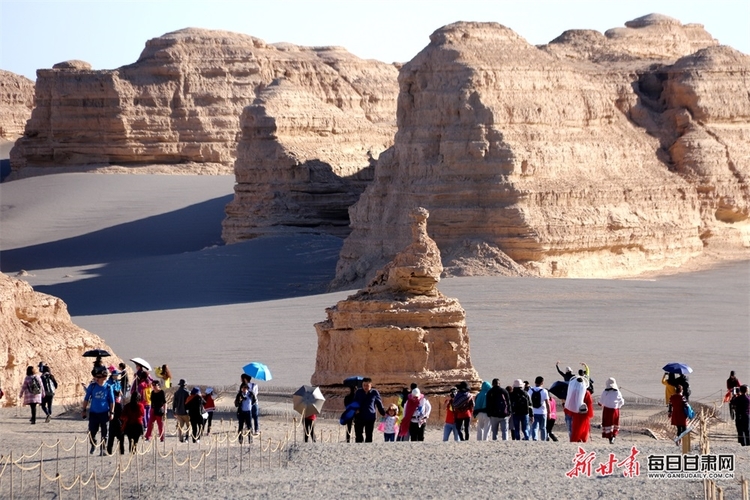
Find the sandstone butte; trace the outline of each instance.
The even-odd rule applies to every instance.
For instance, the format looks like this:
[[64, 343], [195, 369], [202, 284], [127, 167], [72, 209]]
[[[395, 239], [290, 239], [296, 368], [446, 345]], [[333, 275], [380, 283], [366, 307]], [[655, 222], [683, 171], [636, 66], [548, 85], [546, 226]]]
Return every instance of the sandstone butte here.
[[471, 362], [466, 316], [457, 299], [445, 297], [437, 288], [443, 268], [439, 249], [427, 233], [428, 210], [417, 208], [410, 212], [412, 242], [379, 271], [368, 286], [325, 311], [328, 319], [315, 325], [318, 337], [316, 368], [310, 382], [330, 394], [341, 393], [344, 378], [359, 375], [371, 377], [379, 390], [385, 394], [394, 394], [415, 381], [424, 392], [436, 393], [446, 392], [461, 381], [466, 381], [477, 390], [482, 382]]
[[716, 42], [702, 27], [652, 13], [608, 32], [568, 31], [545, 46], [532, 46], [510, 29], [495, 23], [455, 23], [434, 31], [428, 46], [400, 69], [395, 145], [379, 157], [373, 182], [350, 210], [352, 232], [342, 247], [334, 288], [352, 287], [369, 279], [409, 241], [409, 227], [402, 222], [412, 206], [423, 206], [431, 212], [430, 234], [442, 251], [446, 275], [527, 273], [540, 276], [595, 277], [629, 276], [681, 266], [691, 259], [748, 258], [748, 180], [750, 165], [750, 56]]
[[[98, 348], [104, 349], [115, 355], [101, 338], [73, 324], [67, 310], [67, 306], [61, 299], [34, 291], [30, 285], [24, 281], [0, 273], [0, 359], [0, 363], [4, 368], [0, 374], [0, 385], [5, 393], [0, 405], [11, 406], [23, 403], [18, 396], [26, 374], [27, 366], [37, 366], [41, 360], [50, 367], [59, 385], [55, 395], [55, 404], [73, 404], [82, 401], [84, 394], [83, 384], [90, 383], [93, 358], [85, 358], [81, 355], [88, 350]], [[103, 359], [108, 363], [116, 365], [123, 360], [114, 356]]]
[[228, 206], [222, 237], [228, 242], [236, 242], [280, 226], [307, 227], [329, 227], [333, 233], [348, 234], [348, 207], [354, 203], [372, 176], [372, 167], [379, 154], [393, 143], [397, 92], [397, 67], [377, 61], [360, 59], [340, 47], [303, 47], [285, 43], [269, 44], [251, 36], [228, 32], [188, 28], [149, 40], [136, 63], [111, 70], [94, 70], [84, 61], [68, 61], [37, 72], [35, 107], [22, 137], [11, 152], [12, 178], [66, 169], [124, 172], [197, 173], [231, 173], [233, 167], [237, 181], [235, 198]]
[[34, 82], [22, 76], [0, 69], [0, 139], [15, 140], [23, 134], [24, 127], [32, 112], [34, 92]]

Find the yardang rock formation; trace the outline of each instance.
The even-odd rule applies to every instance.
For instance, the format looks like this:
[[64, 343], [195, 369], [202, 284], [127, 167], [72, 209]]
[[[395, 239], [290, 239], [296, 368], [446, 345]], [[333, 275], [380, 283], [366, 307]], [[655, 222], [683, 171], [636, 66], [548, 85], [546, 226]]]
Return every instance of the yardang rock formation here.
[[369, 279], [409, 241], [409, 228], [402, 223], [411, 206], [425, 206], [431, 214], [430, 234], [442, 250], [447, 274], [518, 274], [519, 268], [539, 276], [617, 277], [679, 265], [706, 252], [736, 250], [748, 256], [748, 180], [750, 165], [750, 57], [716, 42], [699, 24], [684, 25], [666, 16], [649, 15], [607, 32], [568, 31], [546, 46], [534, 47], [510, 29], [495, 23], [456, 23], [435, 31], [428, 46], [399, 71], [398, 129], [394, 146], [380, 156], [373, 183], [350, 210], [352, 230], [342, 249], [335, 286], [350, 287]]
[[26, 122], [30, 118], [33, 106], [34, 82], [22, 76], [0, 69], [0, 139], [15, 140], [22, 135]]
[[432, 392], [444, 392], [462, 380], [478, 387], [481, 381], [470, 360], [469, 338], [463, 309], [457, 299], [445, 297], [436, 287], [443, 269], [439, 250], [434, 242], [427, 234], [427, 210], [420, 208], [411, 211], [412, 242], [378, 273], [375, 279], [364, 289], [326, 310], [327, 320], [315, 325], [318, 337], [316, 368], [310, 383], [330, 388], [340, 387], [344, 378], [355, 375], [371, 376], [378, 389], [385, 393], [397, 392], [405, 385], [416, 381], [422, 389]]
[[[17, 404], [19, 391], [25, 377], [27, 366], [36, 366], [41, 361], [50, 366], [59, 384], [55, 394], [55, 404], [70, 404], [80, 402], [84, 395], [82, 383], [88, 384], [91, 379], [92, 358], [81, 357], [85, 351], [96, 348], [102, 348], [114, 354], [101, 338], [73, 324], [67, 310], [67, 306], [61, 299], [34, 291], [30, 285], [24, 281], [0, 273], [0, 364], [4, 368], [0, 374], [0, 383], [6, 395], [0, 403], [6, 407]], [[122, 360], [113, 356], [105, 361], [116, 364]]]

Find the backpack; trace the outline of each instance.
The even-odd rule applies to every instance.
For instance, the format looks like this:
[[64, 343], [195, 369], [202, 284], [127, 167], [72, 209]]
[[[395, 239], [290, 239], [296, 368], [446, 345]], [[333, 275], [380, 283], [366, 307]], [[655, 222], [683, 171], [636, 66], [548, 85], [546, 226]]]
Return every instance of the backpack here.
[[32, 377], [29, 383], [29, 392], [33, 395], [37, 395], [41, 394], [42, 390], [41, 384], [36, 376], [32, 376]]
[[55, 394], [55, 390], [57, 386], [56, 382], [49, 373], [45, 373], [42, 377], [42, 381], [43, 383], [46, 396], [52, 396]]
[[516, 398], [513, 404], [513, 409], [514, 415], [519, 416], [527, 415], [529, 413], [530, 403], [529, 397], [526, 393], [521, 391]]
[[542, 407], [542, 401], [541, 394], [542, 390], [536, 390], [532, 389], [531, 400], [531, 401], [533, 408], [537, 409]]
[[468, 391], [464, 392], [463, 391], [457, 393], [453, 400], [453, 408], [455, 412], [461, 412], [469, 410], [471, 407], [471, 396]]

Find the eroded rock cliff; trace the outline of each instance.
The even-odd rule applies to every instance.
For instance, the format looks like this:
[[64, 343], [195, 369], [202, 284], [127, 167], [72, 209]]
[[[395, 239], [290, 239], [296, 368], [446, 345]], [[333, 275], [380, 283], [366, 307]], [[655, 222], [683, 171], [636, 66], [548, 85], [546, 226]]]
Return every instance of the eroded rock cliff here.
[[702, 253], [707, 246], [747, 250], [748, 240], [746, 177], [750, 168], [749, 56], [721, 46], [698, 25], [685, 25], [664, 16], [649, 15], [628, 23], [626, 27], [602, 33], [569, 31], [545, 47], [534, 47], [508, 28], [492, 23], [456, 23], [435, 31], [428, 46], [401, 69], [399, 76], [398, 127], [394, 146], [380, 156], [374, 181], [350, 210], [352, 230], [343, 247], [334, 286], [344, 287], [363, 282], [408, 242], [408, 227], [401, 222], [413, 206], [425, 206], [432, 213], [430, 233], [442, 250], [447, 273], [454, 274], [528, 273], [545, 276], [625, 276], [682, 264]]
[[482, 381], [471, 364], [468, 333], [465, 314], [457, 299], [445, 297], [436, 287], [443, 269], [439, 248], [427, 234], [426, 220], [429, 214], [424, 208], [411, 210], [411, 243], [383, 268], [366, 288], [326, 310], [327, 320], [315, 325], [318, 336], [316, 368], [311, 380], [312, 385], [321, 385], [328, 391], [334, 391], [348, 376], [363, 375], [371, 377], [381, 392], [393, 394], [414, 381], [426, 392], [446, 392], [462, 380], [477, 388]]
[[[84, 358], [81, 354], [90, 349], [101, 348], [113, 353], [101, 338], [73, 324], [67, 310], [67, 306], [61, 299], [34, 291], [30, 285], [24, 281], [0, 273], [0, 365], [4, 368], [0, 374], [0, 384], [6, 394], [0, 404], [11, 407], [19, 402], [18, 395], [25, 376], [27, 366], [36, 366], [41, 360], [50, 367], [59, 383], [55, 396], [55, 404], [69, 404], [82, 401], [84, 393], [82, 383], [88, 384], [91, 380], [92, 358]], [[105, 361], [116, 364], [122, 361], [118, 357], [108, 357]]]
[[33, 106], [34, 82], [22, 76], [0, 69], [0, 139], [15, 140], [22, 135], [26, 122], [30, 118]]
[[[309, 48], [283, 44], [270, 45], [257, 38], [235, 33], [188, 28], [150, 40], [136, 63], [113, 70], [92, 70], [86, 62], [71, 61], [37, 71], [36, 106], [24, 134], [10, 154], [15, 176], [22, 176], [33, 167], [97, 167], [115, 165], [127, 167], [169, 165], [175, 173], [232, 173], [240, 134], [240, 114], [274, 81], [286, 81], [302, 92], [314, 96], [313, 101], [297, 100], [294, 105], [313, 104], [316, 109], [307, 111], [298, 109], [291, 112], [315, 121], [314, 113], [321, 108], [326, 116], [339, 112], [345, 115], [353, 110], [366, 119], [358, 125], [366, 126], [387, 115], [393, 133], [396, 89], [395, 81], [388, 87], [369, 91], [384, 81], [383, 74], [396, 76], [392, 65], [358, 59], [341, 48], [331, 47]], [[331, 149], [321, 131], [314, 127], [299, 134], [311, 133], [317, 137], [319, 150]], [[363, 169], [369, 165], [367, 157], [359, 163]], [[314, 154], [299, 161], [316, 161]], [[277, 153], [286, 154], [281, 146]]]

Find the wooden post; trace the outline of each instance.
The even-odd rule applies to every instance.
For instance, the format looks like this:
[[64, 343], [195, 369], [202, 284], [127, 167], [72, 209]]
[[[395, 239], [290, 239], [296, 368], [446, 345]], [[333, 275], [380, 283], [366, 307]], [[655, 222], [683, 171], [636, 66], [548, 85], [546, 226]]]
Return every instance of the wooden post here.
[[13, 450], [11, 450], [10, 455], [10, 459], [9, 463], [10, 469], [10, 499], [13, 500], [14, 498], [13, 483], [13, 467], [14, 463], [13, 458]]
[[690, 432], [687, 432], [682, 438], [681, 442], [682, 446], [682, 453], [685, 454], [689, 454], [691, 449], [691, 436]]
[[[40, 452], [39, 470], [38, 491], [38, 500], [41, 500], [42, 478], [43, 472], [43, 453]], [[59, 473], [58, 475], [58, 483], [59, 481]]]
[[58, 438], [56, 445], [56, 477], [60, 477], [59, 468], [60, 459], [59, 457], [60, 445], [60, 441]]

